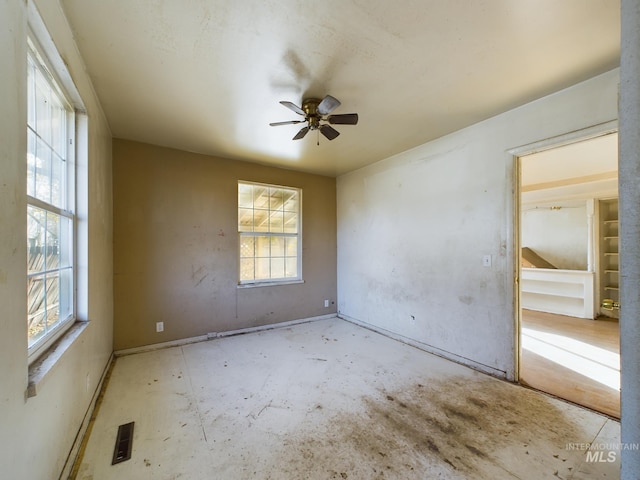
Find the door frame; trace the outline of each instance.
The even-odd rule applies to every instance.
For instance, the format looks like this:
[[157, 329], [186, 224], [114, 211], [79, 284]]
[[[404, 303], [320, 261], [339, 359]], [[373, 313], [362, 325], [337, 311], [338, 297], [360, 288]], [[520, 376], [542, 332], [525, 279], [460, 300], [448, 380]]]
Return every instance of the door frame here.
[[614, 133], [619, 132], [618, 119], [613, 120], [538, 141], [507, 150], [510, 159], [507, 168], [512, 183], [511, 196], [507, 204], [511, 206], [508, 213], [508, 224], [511, 228], [511, 247], [513, 299], [513, 307], [515, 327], [514, 350], [514, 381], [520, 384], [521, 353], [521, 337], [522, 319], [520, 302], [521, 292], [520, 286], [521, 266], [520, 222], [521, 200], [521, 157]]

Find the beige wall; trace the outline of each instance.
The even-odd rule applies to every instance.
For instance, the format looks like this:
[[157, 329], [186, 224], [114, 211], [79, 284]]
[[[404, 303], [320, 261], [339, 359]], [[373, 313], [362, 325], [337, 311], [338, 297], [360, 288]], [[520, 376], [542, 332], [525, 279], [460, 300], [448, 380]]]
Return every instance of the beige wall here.
[[[114, 348], [118, 350], [220, 332], [335, 313], [335, 302], [325, 309], [323, 300], [336, 300], [336, 210], [335, 179], [237, 161], [216, 158], [124, 140], [114, 140], [114, 267], [115, 315]], [[269, 183], [303, 188], [303, 284], [247, 288], [238, 287], [237, 180]], [[164, 321], [164, 332], [156, 334], [155, 323]]]
[[39, 386], [36, 397], [26, 398], [28, 376], [27, 353], [26, 292], [26, 45], [28, 10], [35, 2], [22, 0], [0, 2], [0, 197], [0, 477], [10, 479], [57, 479], [62, 470], [112, 351], [113, 311], [113, 285], [111, 185], [111, 134], [100, 106], [95, 96], [58, 0], [35, 0], [47, 30], [69, 69], [87, 112], [88, 144], [84, 146], [88, 154], [88, 164], [77, 173], [88, 181], [89, 189], [82, 192], [84, 206], [78, 209], [79, 228], [83, 238], [78, 260], [78, 283], [82, 291], [78, 309], [78, 318], [89, 321], [88, 326], [64, 353]]

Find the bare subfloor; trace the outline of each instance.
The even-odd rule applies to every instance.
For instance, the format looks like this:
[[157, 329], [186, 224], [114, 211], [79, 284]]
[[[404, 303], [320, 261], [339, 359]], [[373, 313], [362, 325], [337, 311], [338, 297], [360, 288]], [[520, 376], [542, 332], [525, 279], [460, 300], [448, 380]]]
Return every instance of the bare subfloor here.
[[[128, 356], [117, 359], [78, 471], [77, 479], [363, 479], [551, 479], [618, 478], [619, 458], [614, 451], [612, 464], [605, 461], [607, 452], [597, 457], [587, 453], [585, 444], [596, 443], [598, 449], [619, 442], [619, 423], [595, 413], [530, 390], [479, 373], [338, 319], [333, 319]], [[117, 426], [135, 420], [132, 459], [111, 467]]]

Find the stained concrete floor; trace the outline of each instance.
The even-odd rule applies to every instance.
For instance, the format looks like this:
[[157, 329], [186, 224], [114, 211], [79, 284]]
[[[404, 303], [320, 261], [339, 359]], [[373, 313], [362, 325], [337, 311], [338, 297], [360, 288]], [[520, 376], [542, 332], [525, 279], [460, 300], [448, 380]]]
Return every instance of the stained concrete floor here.
[[[599, 414], [522, 387], [498, 380], [336, 318], [121, 357], [116, 361], [78, 470], [77, 479], [363, 479], [565, 479], [618, 478], [619, 455], [588, 455], [586, 443], [602, 448], [619, 442], [619, 423]], [[132, 459], [113, 466], [111, 462], [118, 424], [135, 421]]]

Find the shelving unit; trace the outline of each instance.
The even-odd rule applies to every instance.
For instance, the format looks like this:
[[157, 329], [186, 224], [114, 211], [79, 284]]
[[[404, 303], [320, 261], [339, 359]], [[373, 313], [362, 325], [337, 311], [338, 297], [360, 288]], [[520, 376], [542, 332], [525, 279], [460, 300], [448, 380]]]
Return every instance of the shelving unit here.
[[594, 282], [595, 276], [594, 272], [571, 270], [532, 268], [521, 268], [521, 306], [526, 309], [582, 318], [594, 319]]
[[[617, 303], [619, 300], [619, 248], [618, 225], [618, 198], [600, 200], [599, 204], [600, 226], [600, 300], [606, 299], [610, 299]], [[606, 309], [599, 307], [599, 314], [615, 318], [619, 318], [619, 311]]]

